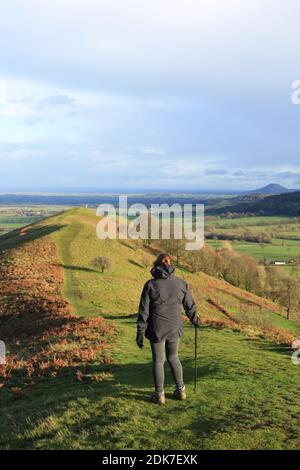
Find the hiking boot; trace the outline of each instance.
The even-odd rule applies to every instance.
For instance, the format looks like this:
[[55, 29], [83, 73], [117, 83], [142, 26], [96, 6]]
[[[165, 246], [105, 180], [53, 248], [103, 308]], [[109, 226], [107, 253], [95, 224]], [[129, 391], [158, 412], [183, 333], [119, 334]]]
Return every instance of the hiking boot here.
[[187, 396], [186, 395], [185, 387], [181, 389], [176, 389], [173, 394], [173, 396], [175, 399], [182, 400], [186, 400]]
[[152, 402], [157, 404], [161, 405], [165, 404], [165, 393], [159, 394], [155, 392], [153, 394], [152, 392], [151, 398]]

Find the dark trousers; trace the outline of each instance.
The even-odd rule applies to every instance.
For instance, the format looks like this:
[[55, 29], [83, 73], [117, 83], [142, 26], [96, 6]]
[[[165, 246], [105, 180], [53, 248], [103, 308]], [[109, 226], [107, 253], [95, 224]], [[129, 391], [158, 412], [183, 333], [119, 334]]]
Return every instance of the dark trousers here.
[[159, 394], [163, 393], [164, 389], [164, 365], [166, 357], [170, 367], [177, 389], [181, 389], [184, 387], [182, 366], [178, 356], [179, 339], [171, 340], [167, 340], [157, 343], [151, 343], [152, 355], [152, 367], [153, 375], [155, 386], [155, 391]]

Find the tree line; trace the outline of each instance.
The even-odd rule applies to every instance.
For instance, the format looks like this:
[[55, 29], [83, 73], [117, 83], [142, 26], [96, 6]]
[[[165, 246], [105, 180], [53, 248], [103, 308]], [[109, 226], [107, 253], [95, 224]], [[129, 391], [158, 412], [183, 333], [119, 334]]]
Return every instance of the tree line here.
[[289, 273], [282, 267], [271, 265], [267, 266], [258, 262], [250, 256], [236, 252], [229, 241], [224, 241], [221, 247], [216, 250], [206, 243], [201, 251], [186, 251], [184, 241], [171, 239], [172, 240], [160, 240], [160, 248], [168, 252], [176, 258], [177, 263], [182, 263], [187, 265], [191, 272], [202, 272], [209, 275], [223, 280], [235, 286], [271, 300], [279, 304], [285, 309], [286, 316], [289, 320], [292, 315], [297, 318], [300, 302], [300, 268], [296, 264]]

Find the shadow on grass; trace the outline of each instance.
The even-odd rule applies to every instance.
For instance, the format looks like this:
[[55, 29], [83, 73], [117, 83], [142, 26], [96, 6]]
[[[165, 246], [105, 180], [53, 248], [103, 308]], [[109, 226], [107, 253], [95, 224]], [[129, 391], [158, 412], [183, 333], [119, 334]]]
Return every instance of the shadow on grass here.
[[287, 356], [291, 356], [293, 351], [291, 347], [278, 344], [270, 342], [254, 340], [254, 342], [258, 349], [270, 352], [274, 352]]
[[125, 247], [130, 249], [135, 252], [136, 252], [136, 248], [133, 246], [128, 242], [122, 240], [118, 240], [119, 243]]
[[[65, 369], [63, 376], [45, 379], [37, 383], [32, 389], [25, 388], [22, 399], [16, 398], [6, 389], [0, 400], [1, 405], [5, 406], [6, 412], [0, 428], [4, 427], [5, 432], [0, 433], [0, 448], [18, 448], [27, 449], [40, 447], [39, 439], [45, 448], [53, 448], [52, 440], [59, 430], [55, 428], [51, 429], [51, 423], [57, 420], [63, 420], [66, 412], [71, 408], [78, 405], [78, 414], [72, 422], [68, 421], [68, 436], [72, 435], [77, 436], [79, 430], [89, 435], [88, 445], [100, 445], [102, 449], [112, 448], [119, 443], [119, 437], [107, 432], [113, 425], [133, 425], [139, 413], [134, 411], [134, 415], [128, 414], [128, 408], [127, 401], [139, 403], [143, 402], [149, 406], [158, 407], [151, 403], [151, 393], [153, 389], [151, 362], [146, 363], [122, 364], [90, 364], [86, 366]], [[192, 425], [186, 426], [198, 435], [206, 434], [215, 430], [220, 426], [224, 427], [224, 423], [214, 422], [213, 418], [208, 420], [199, 415]], [[209, 364], [199, 367], [198, 371], [199, 381], [204, 377], [218, 372], [217, 364]], [[193, 381], [193, 372], [192, 361], [182, 361], [185, 374], [185, 383], [190, 386]], [[104, 373], [112, 373], [112, 378], [106, 378], [97, 384], [92, 375]], [[167, 389], [174, 385], [167, 362], [165, 365]], [[61, 438], [54, 448], [67, 448], [70, 439], [66, 437], [66, 442]], [[85, 376], [82, 381], [76, 380], [76, 372], [79, 368]], [[166, 392], [166, 396], [169, 402], [175, 403], [171, 393]], [[188, 388], [188, 394], [192, 399], [192, 390]], [[49, 428], [47, 428], [47, 420], [50, 420]], [[15, 432], [15, 426], [18, 426], [18, 433]], [[41, 431], [35, 430], [42, 425]], [[82, 442], [83, 448], [86, 443]]]
[[48, 235], [61, 229], [67, 225], [63, 225], [53, 224], [55, 225], [39, 226], [31, 226], [24, 228], [18, 229], [1, 236], [0, 239], [0, 251], [2, 251], [13, 248], [21, 246], [24, 244], [35, 240]]
[[129, 260], [128, 259], [129, 263], [133, 265], [142, 269], [144, 269], [144, 266], [143, 266], [139, 263], [134, 260], [130, 259]]
[[114, 314], [104, 314], [101, 316], [105, 319], [110, 320], [122, 319], [120, 320], [127, 319], [136, 319], [138, 315], [137, 313], [133, 313], [129, 314]]

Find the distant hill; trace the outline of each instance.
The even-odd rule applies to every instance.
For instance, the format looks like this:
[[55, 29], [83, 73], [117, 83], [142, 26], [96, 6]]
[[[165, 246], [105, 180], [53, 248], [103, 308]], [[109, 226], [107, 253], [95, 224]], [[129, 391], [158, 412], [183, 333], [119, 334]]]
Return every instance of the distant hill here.
[[254, 202], [242, 203], [212, 210], [209, 213], [216, 215], [225, 214], [229, 212], [245, 214], [245, 213], [257, 215], [274, 216], [278, 215], [283, 216], [300, 216], [300, 191], [296, 191], [277, 195], [269, 196]]
[[277, 195], [287, 193], [294, 192], [294, 190], [289, 189], [279, 184], [276, 184], [272, 183], [263, 187], [249, 192], [248, 194], [254, 194], [273, 195]]

